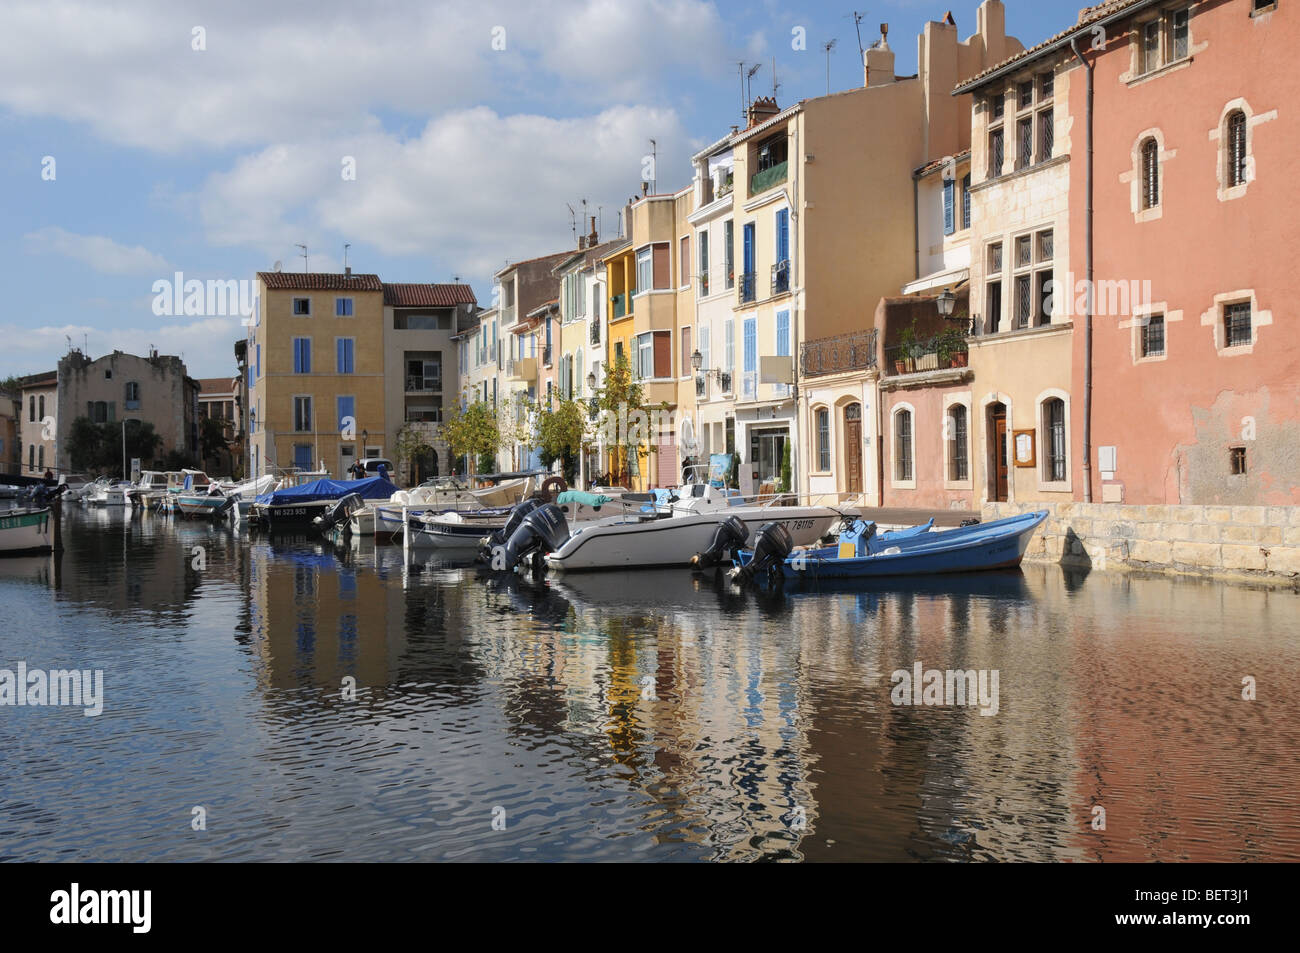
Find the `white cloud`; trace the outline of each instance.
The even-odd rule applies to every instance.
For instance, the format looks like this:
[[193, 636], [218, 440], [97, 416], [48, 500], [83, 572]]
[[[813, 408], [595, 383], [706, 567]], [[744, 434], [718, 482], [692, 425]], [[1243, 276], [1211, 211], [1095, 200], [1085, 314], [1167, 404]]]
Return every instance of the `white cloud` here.
[[59, 254], [79, 261], [101, 274], [120, 275], [159, 274], [165, 272], [169, 266], [164, 258], [140, 246], [125, 246], [105, 236], [79, 235], [56, 226], [48, 226], [23, 236], [24, 246], [29, 252], [39, 254]]
[[[702, 0], [644, 0], [633, 9], [618, 0], [555, 0], [526, 4], [505, 2], [356, 4], [345, 0], [264, 3], [260, 0], [234, 0], [196, 12], [162, 0], [113, 5], [77, 0], [18, 0], [6, 4], [4, 31], [0, 31], [0, 104], [22, 115], [49, 116], [86, 124], [106, 140], [164, 153], [353, 134], [375, 115], [421, 116], [492, 100], [530, 103], [545, 113], [557, 105], [647, 99], [661, 94], [664, 71], [726, 69], [723, 22], [713, 4]], [[492, 50], [492, 29], [505, 28], [506, 49]], [[192, 50], [192, 30], [204, 28], [206, 50]]]
[[0, 336], [7, 342], [6, 366], [14, 373], [22, 374], [53, 370], [70, 345], [86, 348], [94, 358], [118, 350], [144, 356], [152, 345], [161, 353], [183, 356], [189, 375], [196, 377], [216, 377], [235, 374], [234, 342], [243, 336], [244, 331], [237, 317], [223, 318], [197, 318], [189, 323], [177, 323], [177, 318], [154, 319], [157, 323], [122, 328], [104, 329], [78, 324], [35, 326], [0, 325]]
[[[568, 209], [586, 197], [591, 215], [603, 204], [604, 238], [616, 235], [618, 207], [639, 190], [643, 157], [649, 153], [651, 137], [658, 143], [660, 191], [679, 188], [691, 180], [687, 159], [693, 148], [674, 109], [619, 106], [592, 115], [563, 119], [532, 115], [502, 116], [487, 108], [464, 109], [432, 120], [416, 138], [404, 139], [378, 132], [343, 140], [278, 144], [238, 160], [229, 171], [211, 176], [202, 187], [199, 201], [209, 240], [215, 244], [250, 244], [273, 256], [308, 236], [328, 248], [347, 240], [389, 254], [434, 258], [459, 274], [485, 276], [499, 268], [506, 257], [519, 259], [569, 246], [572, 241]], [[342, 179], [340, 160], [345, 155], [356, 157], [356, 181]]]

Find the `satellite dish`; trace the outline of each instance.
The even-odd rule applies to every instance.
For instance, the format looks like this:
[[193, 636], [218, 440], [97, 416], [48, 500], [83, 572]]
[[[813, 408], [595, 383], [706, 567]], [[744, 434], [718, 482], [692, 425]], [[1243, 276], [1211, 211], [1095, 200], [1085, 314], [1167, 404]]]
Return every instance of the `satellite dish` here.
[[273, 263], [273, 272], [280, 272], [282, 269], [282, 262], [278, 260]]

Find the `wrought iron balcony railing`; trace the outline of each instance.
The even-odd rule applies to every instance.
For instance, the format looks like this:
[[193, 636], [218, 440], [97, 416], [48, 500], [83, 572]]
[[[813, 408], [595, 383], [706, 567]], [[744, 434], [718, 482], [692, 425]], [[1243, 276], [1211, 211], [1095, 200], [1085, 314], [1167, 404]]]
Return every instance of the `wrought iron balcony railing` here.
[[788, 292], [790, 288], [790, 261], [786, 259], [773, 265], [771, 275], [771, 295], [775, 295]]
[[800, 377], [815, 377], [857, 370], [864, 370], [877, 366], [877, 329], [871, 329], [805, 342], [800, 346]]
[[755, 301], [756, 291], [755, 286], [756, 273], [752, 272], [746, 272], [739, 275], [738, 290], [738, 299], [740, 303], [746, 303]]

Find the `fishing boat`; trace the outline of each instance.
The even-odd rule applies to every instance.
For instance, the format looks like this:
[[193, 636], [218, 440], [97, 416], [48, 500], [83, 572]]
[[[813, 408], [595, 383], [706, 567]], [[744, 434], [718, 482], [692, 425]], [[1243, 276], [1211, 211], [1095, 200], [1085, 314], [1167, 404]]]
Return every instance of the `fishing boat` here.
[[352, 516], [352, 529], [355, 534], [388, 537], [402, 534], [404, 530], [403, 519], [450, 511], [471, 511], [514, 506], [537, 491], [548, 474], [545, 470], [471, 475], [467, 482], [451, 477], [434, 478], [413, 488], [398, 491], [388, 500], [369, 504]]
[[247, 518], [258, 496], [270, 492], [277, 487], [277, 479], [271, 474], [265, 474], [258, 478], [237, 483], [227, 486], [223, 485], [222, 489], [226, 496], [233, 498], [234, 502], [232, 510], [236, 522], [241, 522]]
[[25, 507], [0, 512], [0, 555], [37, 554], [51, 552], [53, 544], [53, 528], [50, 507], [40, 508]]
[[1036, 511], [986, 523], [935, 532], [918, 528], [900, 533], [872, 534], [870, 524], [858, 520], [841, 534], [836, 547], [796, 550], [784, 544], [777, 533], [757, 537], [753, 551], [740, 551], [732, 578], [740, 582], [769, 575], [795, 581], [851, 580], [884, 576], [906, 576], [987, 571], [1019, 566], [1034, 533], [1048, 515], [1047, 511]]
[[156, 510], [160, 505], [172, 482], [172, 476], [164, 471], [153, 471], [147, 470], [141, 472], [139, 479], [126, 491], [127, 499], [131, 506], [144, 510]]
[[235, 498], [222, 492], [219, 487], [212, 485], [206, 493], [183, 491], [176, 496], [176, 507], [179, 514], [188, 518], [205, 518], [210, 519], [226, 515], [235, 504]]
[[285, 487], [257, 496], [252, 514], [270, 530], [311, 530], [316, 517], [324, 515], [333, 503], [352, 493], [358, 494], [362, 500], [389, 499], [398, 488], [382, 477], [372, 477], [364, 480], [339, 481], [328, 479], [320, 479], [298, 486]]
[[119, 481], [111, 482], [106, 480], [102, 482], [97, 481], [94, 489], [87, 499], [88, 503], [93, 506], [119, 507], [128, 505], [127, 493], [133, 485], [128, 481]]

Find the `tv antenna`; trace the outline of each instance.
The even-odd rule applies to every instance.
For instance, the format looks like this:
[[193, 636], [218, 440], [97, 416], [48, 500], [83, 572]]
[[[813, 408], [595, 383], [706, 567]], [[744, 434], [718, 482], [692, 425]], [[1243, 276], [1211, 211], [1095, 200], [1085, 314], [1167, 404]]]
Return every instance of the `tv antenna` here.
[[566, 207], [569, 210], [571, 222], [571, 229], [573, 237], [573, 241], [575, 245], [577, 241], [576, 226], [576, 214], [572, 205], [566, 202]]
[[651, 194], [657, 194], [657, 144], [655, 139], [651, 138], [649, 141], [652, 147], [652, 166], [651, 189]]
[[866, 14], [854, 10], [850, 15], [854, 21], [860, 56], [864, 55], [864, 50], [862, 44], [860, 32], [860, 23]]
[[823, 44], [823, 48], [826, 55], [827, 85], [827, 95], [830, 95], [830, 53], [837, 43], [837, 39], [831, 39]]
[[302, 249], [302, 256], [304, 259], [304, 273], [308, 273], [308, 245], [301, 243], [295, 243], [298, 248]]
[[782, 84], [778, 81], [775, 57], [772, 58], [772, 96], [773, 100], [776, 100], [778, 96], [778, 92]]
[[348, 260], [348, 251], [350, 247], [350, 243], [344, 243], [343, 248], [344, 251], [343, 260], [345, 274], [347, 272]]
[[752, 83], [753, 78], [761, 68], [762, 63], [756, 63], [749, 68], [746, 74], [746, 104], [747, 108], [752, 101], [751, 95]]

